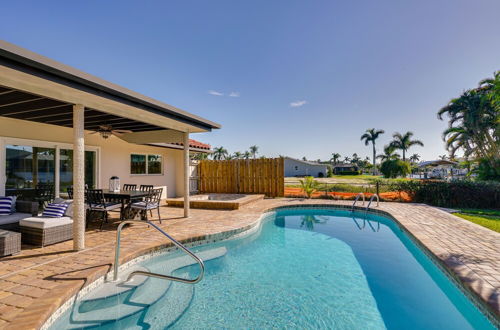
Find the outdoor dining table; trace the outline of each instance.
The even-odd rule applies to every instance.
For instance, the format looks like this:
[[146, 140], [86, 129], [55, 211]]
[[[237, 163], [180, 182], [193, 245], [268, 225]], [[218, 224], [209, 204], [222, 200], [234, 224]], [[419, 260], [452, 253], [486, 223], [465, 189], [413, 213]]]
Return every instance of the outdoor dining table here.
[[103, 190], [103, 194], [105, 199], [107, 200], [120, 201], [121, 205], [120, 220], [125, 220], [130, 215], [129, 213], [132, 202], [136, 201], [148, 196], [149, 192], [147, 191], [132, 190], [130, 191], [119, 191]]

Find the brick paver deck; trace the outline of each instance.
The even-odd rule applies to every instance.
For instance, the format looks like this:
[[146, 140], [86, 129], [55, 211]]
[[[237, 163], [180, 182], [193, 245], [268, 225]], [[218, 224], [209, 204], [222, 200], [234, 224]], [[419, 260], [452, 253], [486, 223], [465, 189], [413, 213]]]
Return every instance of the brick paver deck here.
[[[107, 225], [102, 231], [91, 228], [86, 233], [86, 249], [79, 252], [72, 252], [72, 241], [57, 244], [41, 248], [23, 246], [22, 252], [16, 256], [0, 258], [0, 328], [33, 329], [39, 328], [59, 306], [69, 299], [82, 288], [108, 272], [112, 265], [116, 228], [118, 222]], [[449, 214], [439, 209], [424, 205], [395, 203], [381, 203], [379, 209], [388, 212], [396, 219], [450, 269], [474, 292], [485, 301], [496, 315], [500, 315], [500, 234], [494, 232]], [[162, 227], [175, 238], [182, 241], [198, 240], [214, 234], [242, 229], [256, 223], [263, 212], [274, 207], [298, 204], [343, 204], [351, 202], [283, 198], [279, 199], [268, 199], [247, 205], [236, 211], [204, 210], [193, 209], [190, 219], [182, 219], [182, 209], [162, 207]], [[125, 262], [150, 251], [169, 245], [168, 241], [153, 229], [141, 224], [135, 224], [123, 230], [121, 260]]]

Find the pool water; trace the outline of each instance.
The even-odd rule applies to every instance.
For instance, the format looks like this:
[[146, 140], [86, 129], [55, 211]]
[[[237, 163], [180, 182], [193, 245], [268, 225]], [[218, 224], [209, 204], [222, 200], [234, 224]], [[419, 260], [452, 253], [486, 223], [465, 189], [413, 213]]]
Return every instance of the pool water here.
[[[102, 300], [92, 300], [79, 302], [53, 325], [53, 329], [81, 328], [88, 327], [106, 329], [265, 329], [269, 328], [320, 329], [494, 329], [493, 325], [401, 230], [392, 221], [382, 216], [331, 209], [294, 208], [278, 210], [267, 215], [259, 231], [242, 238], [207, 245], [193, 250], [207, 257], [205, 278], [197, 285], [192, 285], [149, 278], [134, 290]], [[170, 253], [144, 261], [141, 265], [154, 272], [172, 273], [177, 276], [195, 277], [199, 271], [197, 265], [182, 266], [180, 253]]]

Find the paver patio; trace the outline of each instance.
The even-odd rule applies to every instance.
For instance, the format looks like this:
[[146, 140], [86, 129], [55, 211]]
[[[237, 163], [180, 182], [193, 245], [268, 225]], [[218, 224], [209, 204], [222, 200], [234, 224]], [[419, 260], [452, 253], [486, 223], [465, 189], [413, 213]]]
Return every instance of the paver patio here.
[[[73, 253], [71, 241], [40, 248], [25, 246], [20, 254], [0, 259], [0, 328], [35, 329], [43, 325], [53, 312], [82, 288], [105, 274], [111, 269], [113, 256], [117, 221], [107, 225], [100, 231], [91, 226], [86, 235], [86, 250]], [[493, 313], [500, 316], [500, 234], [454, 216], [436, 208], [425, 205], [394, 203], [381, 203], [378, 209], [388, 212], [447, 266], [474, 292], [486, 302]], [[239, 232], [255, 224], [264, 211], [275, 207], [298, 204], [350, 204], [351, 202], [324, 200], [307, 200], [287, 198], [261, 200], [234, 211], [208, 210], [192, 209], [192, 216], [188, 219], [182, 218], [182, 209], [166, 207], [161, 208], [163, 222], [160, 226], [175, 238], [185, 242], [205, 239], [212, 235], [228, 231]], [[121, 260], [125, 262], [150, 251], [171, 245], [166, 239], [152, 228], [142, 224], [135, 224], [123, 229]]]

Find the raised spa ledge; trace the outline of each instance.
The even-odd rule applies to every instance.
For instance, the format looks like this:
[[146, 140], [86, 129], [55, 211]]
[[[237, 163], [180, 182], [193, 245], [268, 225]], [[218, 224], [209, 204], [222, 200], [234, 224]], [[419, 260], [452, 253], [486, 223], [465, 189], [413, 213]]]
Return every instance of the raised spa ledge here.
[[[242, 206], [256, 201], [264, 199], [265, 195], [257, 194], [226, 194], [213, 193], [209, 194], [190, 195], [190, 208], [207, 209], [216, 209], [237, 210]], [[184, 207], [184, 200], [181, 196], [181, 198], [166, 199], [168, 206], [179, 207]]]

